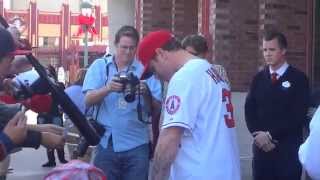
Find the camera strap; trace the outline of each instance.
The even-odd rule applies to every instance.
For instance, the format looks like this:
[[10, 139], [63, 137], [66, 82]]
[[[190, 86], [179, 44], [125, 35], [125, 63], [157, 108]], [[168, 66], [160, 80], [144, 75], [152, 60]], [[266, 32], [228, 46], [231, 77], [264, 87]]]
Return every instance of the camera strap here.
[[[138, 97], [137, 110], [138, 120], [146, 124], [150, 124], [152, 123], [151, 120], [150, 121], [148, 116], [146, 120], [144, 120], [142, 113], [141, 97], [140, 86], [139, 84], [138, 93]], [[151, 100], [150, 105], [150, 114], [152, 114], [153, 109], [152, 102], [152, 98], [153, 100], [152, 94], [151, 94], [150, 95], [150, 99], [151, 97], [150, 102]], [[148, 90], [150, 93], [151, 93], [150, 90]]]
[[[89, 106], [91, 107], [87, 107], [86, 106], [85, 111], [84, 113], [85, 117], [89, 117], [93, 118], [94, 112], [94, 106]], [[96, 118], [95, 119], [96, 121]]]
[[[106, 85], [109, 79], [109, 67], [111, 63], [107, 61], [107, 58], [113, 55], [109, 54], [107, 55], [106, 55], [103, 57], [106, 65], [105, 67], [106, 69], [106, 76], [105, 85]], [[100, 105], [95, 105], [91, 108], [93, 108], [92, 113], [92, 117], [93, 119], [94, 109], [95, 108], [97, 109], [94, 120], [97, 121], [98, 119], [99, 112], [102, 104], [105, 101], [102, 101], [98, 104]], [[86, 107], [85, 112], [85, 114], [86, 116], [91, 107]]]
[[[137, 112], [138, 120], [146, 124], [150, 124], [151, 122], [152, 121], [145, 120], [143, 119], [142, 108], [141, 101], [140, 84], [139, 86], [138, 91], [138, 95]], [[115, 66], [116, 67], [116, 71], [119, 72], [118, 66], [117, 65], [115, 61], [115, 56], [112, 57], [112, 62], [108, 62], [107, 57], [109, 57], [112, 55], [107, 55], [109, 56], [105, 56], [104, 58], [106, 66], [105, 69], [106, 75], [105, 86], [108, 82], [109, 78], [109, 67], [113, 62]], [[97, 120], [99, 112], [101, 105], [102, 102], [104, 102], [103, 100], [98, 106], [95, 120]], [[127, 74], [131, 68], [133, 61], [132, 61], [128, 67], [126, 71]], [[151, 107], [149, 108], [152, 108], [152, 104]], [[151, 97], [152, 99], [152, 96]]]

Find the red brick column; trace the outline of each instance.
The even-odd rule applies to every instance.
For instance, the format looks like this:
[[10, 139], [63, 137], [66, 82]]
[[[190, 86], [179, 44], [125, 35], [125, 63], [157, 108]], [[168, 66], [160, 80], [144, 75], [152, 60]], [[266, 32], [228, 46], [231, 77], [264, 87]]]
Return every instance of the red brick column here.
[[4, 9], [3, 0], [0, 0], [0, 15], [3, 16], [4, 16]]
[[142, 25], [141, 14], [142, 8], [141, 1], [143, 0], [135, 0], [135, 26], [138, 31], [138, 32], [142, 32]]
[[68, 61], [66, 59], [67, 57], [65, 53], [66, 49], [68, 49], [70, 44], [71, 39], [70, 36], [70, 28], [69, 30], [70, 24], [70, 13], [69, 4], [63, 4], [62, 7], [61, 14], [60, 18], [61, 17], [60, 35], [60, 41], [59, 45], [60, 51], [60, 62], [61, 64], [65, 64], [64, 61]]
[[95, 10], [95, 22], [94, 26], [97, 32], [98, 37], [100, 41], [102, 40], [101, 27], [102, 27], [101, 24], [101, 7], [99, 6], [94, 6]]
[[199, 0], [198, 3], [198, 29], [199, 33], [203, 35], [207, 40], [208, 45], [209, 49], [209, 60], [213, 59], [212, 58], [213, 52], [213, 37], [209, 30], [210, 22], [210, 13], [212, 14], [216, 13], [212, 10], [211, 12], [211, 1], [209, 0]]
[[38, 45], [38, 15], [37, 4], [34, 2], [30, 1], [29, 8], [29, 22], [28, 29], [29, 41], [33, 47], [37, 47]]
[[198, 3], [198, 26], [199, 32], [203, 35], [208, 38], [209, 36], [209, 28], [210, 10], [210, 0], [199, 0]]

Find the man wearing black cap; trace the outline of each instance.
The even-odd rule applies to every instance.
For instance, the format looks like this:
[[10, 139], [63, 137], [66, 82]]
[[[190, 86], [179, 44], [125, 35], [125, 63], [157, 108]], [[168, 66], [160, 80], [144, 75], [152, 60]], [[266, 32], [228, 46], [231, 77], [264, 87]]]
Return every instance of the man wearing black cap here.
[[[58, 134], [62, 134], [63, 129], [58, 127], [48, 126], [35, 126], [26, 124], [26, 116], [20, 110], [21, 105], [7, 105], [0, 102], [0, 127], [4, 128], [2, 132], [0, 132], [0, 140], [2, 143], [0, 146], [0, 160], [6, 156], [13, 148], [20, 147], [29, 147], [38, 148], [41, 144], [47, 147], [59, 147], [64, 144], [64, 138]], [[16, 46], [12, 37], [10, 33], [4, 28], [0, 28], [0, 76], [2, 77], [7, 74], [10, 68], [11, 63], [15, 55], [25, 55], [31, 53], [30, 51], [16, 50]]]
[[[0, 134], [0, 160], [3, 160], [7, 155], [15, 146], [14, 144], [18, 144], [22, 142], [25, 138], [27, 134], [26, 116], [22, 112], [18, 112], [7, 124], [3, 130]], [[2, 75], [6, 73], [10, 66], [11, 61], [13, 60], [14, 56], [10, 55], [9, 54], [14, 51], [14, 46], [10, 46], [10, 42], [12, 42], [12, 38], [10, 38], [10, 34], [4, 29], [0, 27], [0, 74]]]

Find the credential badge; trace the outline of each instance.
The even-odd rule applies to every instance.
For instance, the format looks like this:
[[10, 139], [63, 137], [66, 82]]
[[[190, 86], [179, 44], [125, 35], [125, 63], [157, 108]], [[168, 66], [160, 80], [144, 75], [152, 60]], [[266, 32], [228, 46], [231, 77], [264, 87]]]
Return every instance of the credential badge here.
[[287, 88], [291, 87], [291, 83], [288, 81], [284, 81], [286, 82], [282, 82], [282, 86], [285, 88]]
[[118, 103], [118, 108], [121, 109], [126, 109], [127, 103], [124, 99], [125, 98], [119, 98]]

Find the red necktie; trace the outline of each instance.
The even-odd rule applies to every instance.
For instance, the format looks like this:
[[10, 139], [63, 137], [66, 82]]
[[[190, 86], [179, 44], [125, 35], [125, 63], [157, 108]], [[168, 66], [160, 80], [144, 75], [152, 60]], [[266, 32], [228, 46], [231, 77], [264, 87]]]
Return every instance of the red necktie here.
[[278, 74], [275, 72], [271, 74], [271, 80], [272, 84], [275, 84], [277, 82], [277, 78]]

